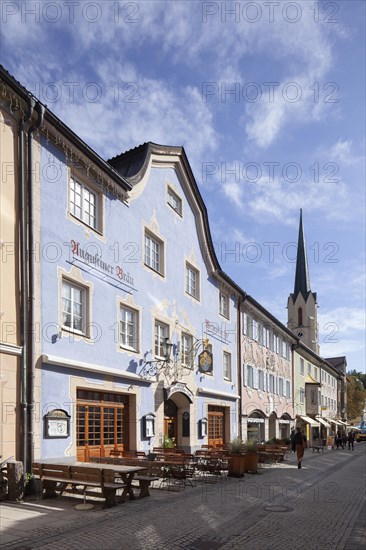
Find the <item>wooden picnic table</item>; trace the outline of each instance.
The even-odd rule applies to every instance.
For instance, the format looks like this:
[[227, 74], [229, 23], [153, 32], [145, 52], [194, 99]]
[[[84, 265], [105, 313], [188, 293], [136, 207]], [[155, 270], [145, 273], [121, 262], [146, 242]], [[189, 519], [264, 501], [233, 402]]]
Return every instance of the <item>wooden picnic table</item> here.
[[[123, 491], [120, 502], [124, 502], [127, 495], [133, 500], [135, 499], [132, 485], [135, 473], [144, 471], [146, 468], [139, 466], [131, 466], [111, 464], [106, 464], [90, 462], [80, 462], [52, 461], [52, 463], [35, 463], [33, 466], [34, 473], [39, 473], [42, 484], [46, 490], [45, 497], [57, 496], [56, 490], [59, 490], [61, 495], [68, 485], [84, 485], [84, 492], [88, 486], [93, 487], [100, 486], [103, 492], [106, 487], [110, 489], [107, 501], [107, 507], [115, 504], [115, 491], [120, 487]], [[121, 478], [122, 483], [116, 484], [112, 487], [112, 483], [116, 474]], [[100, 483], [99, 484], [94, 474], [99, 474]], [[109, 478], [105, 484], [104, 478]], [[56, 473], [58, 468], [61, 474]], [[61, 488], [56, 489], [59, 483]]]

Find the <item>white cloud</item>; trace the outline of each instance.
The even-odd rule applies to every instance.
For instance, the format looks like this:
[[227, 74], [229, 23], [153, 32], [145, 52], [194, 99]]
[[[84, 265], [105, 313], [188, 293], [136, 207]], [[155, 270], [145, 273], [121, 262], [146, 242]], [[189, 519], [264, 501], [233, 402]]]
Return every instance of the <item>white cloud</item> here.
[[233, 202], [235, 203], [237, 207], [241, 209], [244, 207], [243, 200], [244, 199], [243, 194], [243, 186], [237, 183], [233, 182], [231, 183], [227, 183], [223, 185], [224, 194]]
[[323, 312], [319, 312], [318, 317], [320, 335], [326, 336], [333, 332], [334, 327], [334, 338], [337, 338], [336, 333], [351, 333], [354, 331], [365, 331], [365, 310], [363, 309], [352, 307], [347, 307], [345, 306], [326, 310]]

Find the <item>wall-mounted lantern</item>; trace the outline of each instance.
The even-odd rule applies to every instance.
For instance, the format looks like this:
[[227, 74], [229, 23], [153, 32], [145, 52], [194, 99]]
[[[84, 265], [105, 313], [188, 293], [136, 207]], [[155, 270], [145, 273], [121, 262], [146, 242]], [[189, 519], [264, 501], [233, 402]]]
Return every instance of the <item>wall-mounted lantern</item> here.
[[142, 418], [143, 422], [143, 436], [144, 438], [153, 437], [155, 434], [155, 415], [152, 413], [148, 413]]
[[201, 438], [207, 436], [207, 430], [208, 422], [206, 416], [199, 421], [199, 434]]

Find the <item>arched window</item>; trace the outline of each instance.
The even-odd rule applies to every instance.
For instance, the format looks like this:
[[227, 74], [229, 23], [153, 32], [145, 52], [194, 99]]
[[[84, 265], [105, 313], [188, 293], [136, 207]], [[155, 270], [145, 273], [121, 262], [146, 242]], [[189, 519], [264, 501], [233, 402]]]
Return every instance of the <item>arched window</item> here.
[[302, 308], [299, 308], [298, 311], [298, 326], [302, 326], [303, 324], [303, 319]]

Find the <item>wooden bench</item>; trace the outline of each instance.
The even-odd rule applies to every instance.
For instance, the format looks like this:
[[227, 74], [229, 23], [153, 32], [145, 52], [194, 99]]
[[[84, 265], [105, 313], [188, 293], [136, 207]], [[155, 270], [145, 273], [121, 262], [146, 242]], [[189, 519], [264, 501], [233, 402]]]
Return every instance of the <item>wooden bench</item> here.
[[284, 460], [285, 452], [280, 446], [273, 444], [264, 444], [264, 451], [272, 454], [273, 461], [277, 463]]
[[326, 450], [327, 447], [322, 445], [318, 446], [312, 446], [312, 452], [314, 453], [316, 449], [319, 454], [320, 449], [323, 453], [325, 449]]
[[102, 457], [92, 457], [91, 460], [93, 462], [111, 464], [133, 466], [142, 466], [146, 471], [146, 473], [136, 475], [133, 481], [137, 480], [140, 485], [132, 485], [133, 488], [140, 488], [138, 499], [150, 496], [149, 488], [153, 481], [157, 481], [163, 476], [162, 465], [155, 461], [149, 461], [145, 459], [131, 458], [126, 457], [122, 458]]
[[[135, 478], [133, 479], [139, 481], [139, 486], [140, 492], [138, 497], [139, 499], [150, 496], [149, 487], [153, 481], [157, 481], [161, 478], [150, 475], [138, 475], [134, 477]], [[137, 487], [133, 485], [132, 487]]]
[[[106, 500], [102, 508], [112, 507], [116, 505], [116, 500], [115, 498], [117, 489], [125, 488], [126, 484], [114, 482], [114, 472], [97, 467], [82, 467], [74, 465], [65, 465], [34, 463], [32, 468], [33, 474], [39, 476], [41, 483], [41, 491], [45, 491], [42, 498], [52, 498], [57, 496], [57, 491], [61, 494], [66, 491], [68, 486], [73, 487], [73, 492], [86, 495], [87, 488], [99, 488], [102, 493], [91, 493], [96, 496], [100, 496]], [[78, 490], [76, 486], [83, 486], [83, 491]]]

